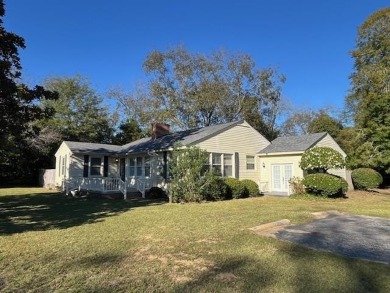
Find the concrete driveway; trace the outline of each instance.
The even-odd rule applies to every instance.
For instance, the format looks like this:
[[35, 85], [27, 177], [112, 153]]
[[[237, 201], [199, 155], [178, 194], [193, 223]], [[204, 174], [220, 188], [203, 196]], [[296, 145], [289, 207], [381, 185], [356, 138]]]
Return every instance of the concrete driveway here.
[[289, 241], [304, 246], [316, 249], [333, 252], [349, 257], [390, 264], [390, 219], [364, 216], [355, 216], [343, 214], [335, 211], [333, 212], [314, 213], [317, 219], [307, 224], [292, 226], [286, 226], [273, 234], [276, 238]]

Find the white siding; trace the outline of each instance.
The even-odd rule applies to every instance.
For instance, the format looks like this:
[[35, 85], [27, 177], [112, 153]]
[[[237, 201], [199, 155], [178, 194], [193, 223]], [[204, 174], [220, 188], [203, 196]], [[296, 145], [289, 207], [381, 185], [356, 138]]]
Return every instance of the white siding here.
[[315, 146], [322, 147], [328, 147], [333, 149], [337, 151], [341, 154], [342, 154], [345, 159], [346, 155], [345, 153], [336, 142], [328, 133], [324, 138], [319, 141]]
[[[303, 178], [303, 172], [299, 165], [301, 158], [301, 154], [295, 154], [293, 155], [276, 155], [262, 156], [258, 159], [261, 172], [260, 171], [261, 179], [260, 181], [262, 185], [259, 187], [265, 191], [272, 191], [272, 186], [271, 182], [272, 178], [272, 165], [292, 164], [292, 177], [298, 177]], [[264, 168], [263, 166], [264, 163]]]
[[[55, 185], [57, 186], [61, 186], [64, 178], [68, 178], [69, 176], [69, 167], [71, 155], [72, 154], [70, 150], [64, 141], [60, 146], [55, 155], [56, 159], [55, 178]], [[65, 168], [63, 173], [62, 164], [64, 158], [66, 159], [66, 163]]]
[[[322, 147], [328, 147], [333, 149], [339, 152], [344, 158], [345, 159], [346, 158], [346, 154], [345, 153], [336, 142], [328, 133], [324, 138], [319, 141], [315, 146]], [[328, 170], [328, 173], [336, 175], [346, 179], [346, 169], [344, 168], [342, 169], [332, 169]]]
[[234, 159], [234, 154], [238, 152], [238, 162], [234, 162], [233, 163], [233, 167], [238, 163], [239, 169], [239, 179], [251, 179], [258, 183], [260, 179], [260, 167], [255, 159], [255, 170], [246, 170], [246, 157], [247, 155], [256, 157], [256, 154], [265, 147], [271, 143], [260, 134], [247, 123], [243, 122], [223, 132], [196, 144], [199, 147], [209, 152], [232, 154]]

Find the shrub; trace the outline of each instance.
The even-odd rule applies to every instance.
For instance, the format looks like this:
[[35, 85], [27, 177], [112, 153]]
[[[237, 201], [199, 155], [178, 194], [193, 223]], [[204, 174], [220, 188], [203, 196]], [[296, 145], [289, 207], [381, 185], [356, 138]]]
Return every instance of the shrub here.
[[359, 168], [352, 171], [351, 175], [354, 186], [356, 189], [360, 189], [365, 190], [369, 188], [376, 188], [383, 183], [383, 179], [381, 175], [381, 174], [374, 170], [369, 168]]
[[331, 148], [327, 147], [314, 147], [304, 152], [299, 165], [301, 169], [311, 171], [313, 171], [317, 173], [321, 170], [326, 171], [330, 169], [337, 169], [345, 167], [345, 161], [341, 154], [335, 150]]
[[290, 177], [289, 183], [293, 194], [304, 194], [305, 192], [305, 188], [302, 181], [303, 181], [303, 178], [297, 177], [292, 177], [291, 179]]
[[258, 185], [255, 181], [248, 179], [245, 179], [241, 180], [241, 182], [245, 187], [248, 191], [248, 195], [254, 197], [259, 195], [260, 194], [259, 190], [259, 186]]
[[319, 195], [327, 197], [333, 197], [342, 196], [347, 191], [348, 187], [346, 180], [340, 177], [333, 175], [321, 173], [313, 174], [308, 175], [304, 178], [302, 182], [305, 187], [307, 192], [313, 194]]
[[147, 198], [154, 199], [167, 198], [167, 196], [164, 190], [159, 187], [151, 187], [150, 189], [145, 192], [146, 199]]
[[227, 198], [228, 188], [225, 182], [222, 178], [211, 172], [207, 172], [205, 176], [206, 181], [202, 188], [201, 193], [201, 194], [205, 200], [222, 200]]
[[227, 194], [229, 198], [236, 198], [234, 199], [243, 198], [249, 196], [249, 193], [247, 189], [243, 183], [237, 179], [235, 178], [225, 178], [224, 180], [227, 186]]

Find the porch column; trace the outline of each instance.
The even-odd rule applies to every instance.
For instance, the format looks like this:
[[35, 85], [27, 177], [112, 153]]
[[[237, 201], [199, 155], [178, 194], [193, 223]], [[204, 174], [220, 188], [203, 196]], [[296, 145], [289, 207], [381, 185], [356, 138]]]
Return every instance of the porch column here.
[[124, 191], [124, 198], [126, 201], [127, 197], [127, 186], [128, 168], [129, 166], [128, 157], [126, 153], [125, 158], [125, 169], [124, 182], [125, 186]]

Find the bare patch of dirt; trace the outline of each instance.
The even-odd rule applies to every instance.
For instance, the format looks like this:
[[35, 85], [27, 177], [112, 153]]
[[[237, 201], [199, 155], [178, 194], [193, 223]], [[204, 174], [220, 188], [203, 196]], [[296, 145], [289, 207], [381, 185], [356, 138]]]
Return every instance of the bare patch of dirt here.
[[230, 282], [234, 281], [239, 278], [232, 273], [221, 273], [216, 275], [215, 279], [222, 282]]
[[286, 219], [282, 219], [282, 220], [277, 221], [261, 225], [251, 228], [248, 229], [252, 231], [256, 234], [263, 236], [275, 237], [275, 233], [283, 229], [287, 226], [290, 225], [290, 220]]
[[331, 215], [335, 215], [337, 216], [344, 215], [344, 214], [338, 211], [334, 210], [331, 210], [327, 211], [315, 212], [311, 213], [314, 217], [316, 219], [322, 219], [327, 217]]
[[211, 238], [207, 238], [205, 239], [201, 239], [195, 242], [200, 243], [202, 243], [215, 244], [219, 242], [219, 240], [217, 239]]

